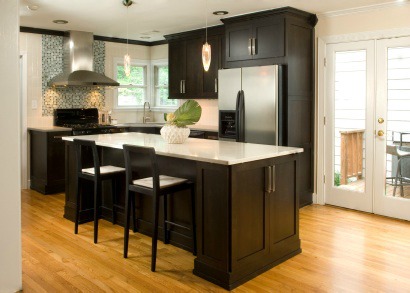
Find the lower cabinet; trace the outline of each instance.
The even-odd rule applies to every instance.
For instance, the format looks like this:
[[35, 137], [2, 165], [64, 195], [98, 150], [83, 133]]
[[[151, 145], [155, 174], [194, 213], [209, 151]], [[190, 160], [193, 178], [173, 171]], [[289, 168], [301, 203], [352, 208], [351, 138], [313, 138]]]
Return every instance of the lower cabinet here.
[[298, 155], [287, 156], [234, 165], [228, 168], [203, 163], [199, 169], [197, 196], [199, 210], [198, 215], [198, 257], [195, 261], [194, 273], [227, 289], [232, 289], [263, 272], [301, 252], [300, 247], [298, 220], [299, 207], [297, 185]]
[[65, 156], [64, 143], [61, 138], [64, 136], [70, 136], [72, 131], [63, 131], [51, 132], [36, 130], [30, 130], [30, 188], [44, 194], [51, 194], [65, 191], [65, 173], [64, 160]]

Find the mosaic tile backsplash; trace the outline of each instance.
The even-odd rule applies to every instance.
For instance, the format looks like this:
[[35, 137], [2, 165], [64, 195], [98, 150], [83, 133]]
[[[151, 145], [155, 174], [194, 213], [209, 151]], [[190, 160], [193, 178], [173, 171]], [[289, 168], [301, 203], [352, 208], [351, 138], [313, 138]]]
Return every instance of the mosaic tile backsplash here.
[[[63, 72], [63, 37], [59, 36], [42, 35], [42, 95], [43, 99], [42, 112], [42, 116], [52, 116], [55, 108], [86, 108], [95, 107], [101, 110], [105, 107], [105, 90], [102, 88], [98, 89], [91, 87], [77, 87], [57, 88], [49, 87], [50, 80], [59, 74]], [[105, 43], [101, 41], [94, 41], [94, 71], [104, 74], [105, 70]]]

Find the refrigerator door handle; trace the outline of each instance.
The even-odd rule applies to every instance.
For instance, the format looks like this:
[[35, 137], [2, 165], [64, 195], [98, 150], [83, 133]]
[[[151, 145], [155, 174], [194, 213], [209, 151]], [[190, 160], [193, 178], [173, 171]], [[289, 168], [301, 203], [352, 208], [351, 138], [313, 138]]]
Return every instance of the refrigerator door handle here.
[[235, 115], [235, 121], [236, 135], [236, 139], [234, 139], [238, 142], [240, 137], [239, 134], [241, 130], [240, 120], [239, 117], [240, 113], [240, 109], [241, 91], [238, 91], [236, 100]]

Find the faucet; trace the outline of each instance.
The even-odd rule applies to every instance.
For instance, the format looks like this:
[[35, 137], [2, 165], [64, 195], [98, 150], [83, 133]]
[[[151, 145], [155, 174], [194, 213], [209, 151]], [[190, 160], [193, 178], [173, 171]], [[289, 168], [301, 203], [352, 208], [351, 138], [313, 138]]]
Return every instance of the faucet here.
[[148, 102], [144, 102], [143, 115], [143, 123], [149, 122], [151, 120], [150, 116], [146, 116], [146, 106], [148, 106], [148, 110], [151, 111], [150, 108], [150, 103]]

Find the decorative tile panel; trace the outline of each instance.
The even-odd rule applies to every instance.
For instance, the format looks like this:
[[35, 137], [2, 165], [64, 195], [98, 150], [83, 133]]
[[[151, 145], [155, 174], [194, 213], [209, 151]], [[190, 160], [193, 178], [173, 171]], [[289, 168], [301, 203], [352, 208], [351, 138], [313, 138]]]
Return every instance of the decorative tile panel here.
[[[42, 116], [52, 116], [55, 108], [87, 108], [94, 107], [102, 110], [105, 106], [105, 92], [104, 88], [86, 87], [78, 87], [54, 88], [49, 86], [50, 80], [63, 72], [63, 37], [59, 36], [42, 35], [42, 95], [43, 99]], [[94, 49], [94, 71], [105, 75], [105, 43], [102, 41], [94, 41], [93, 47]]]

